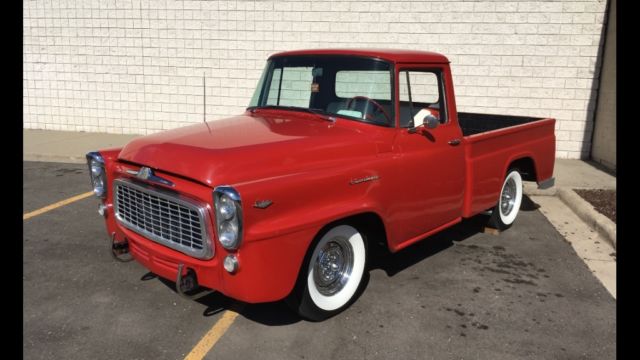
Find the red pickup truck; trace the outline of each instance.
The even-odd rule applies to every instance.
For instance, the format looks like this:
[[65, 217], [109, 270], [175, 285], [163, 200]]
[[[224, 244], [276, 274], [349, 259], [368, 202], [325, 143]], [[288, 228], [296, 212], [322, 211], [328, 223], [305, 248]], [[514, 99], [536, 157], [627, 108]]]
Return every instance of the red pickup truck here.
[[159, 276], [176, 281], [177, 292], [187, 297], [206, 289], [249, 303], [285, 300], [304, 318], [320, 321], [345, 309], [362, 289], [373, 249], [380, 246], [397, 251], [476, 214], [491, 211], [490, 225], [502, 230], [512, 225], [520, 208], [524, 181], [536, 181], [541, 188], [552, 186], [555, 149], [554, 119], [465, 113], [457, 112], [449, 60], [441, 54], [420, 51], [335, 49], [282, 52], [270, 57], [245, 114], [139, 137], [122, 148], [107, 149], [86, 154], [95, 194], [100, 198], [99, 213], [105, 218], [113, 255], [122, 261], [134, 259]]

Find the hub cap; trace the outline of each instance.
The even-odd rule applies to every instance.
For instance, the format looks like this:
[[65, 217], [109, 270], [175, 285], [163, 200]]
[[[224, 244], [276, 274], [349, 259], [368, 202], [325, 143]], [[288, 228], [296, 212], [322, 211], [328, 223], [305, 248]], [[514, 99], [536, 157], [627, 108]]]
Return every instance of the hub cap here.
[[341, 290], [348, 281], [353, 268], [353, 250], [348, 240], [343, 238], [335, 238], [325, 244], [318, 254], [314, 266], [314, 282], [321, 294], [327, 296], [332, 295]]
[[516, 184], [515, 179], [509, 178], [505, 184], [502, 191], [500, 207], [501, 211], [504, 216], [508, 216], [511, 212], [513, 210], [516, 198]]

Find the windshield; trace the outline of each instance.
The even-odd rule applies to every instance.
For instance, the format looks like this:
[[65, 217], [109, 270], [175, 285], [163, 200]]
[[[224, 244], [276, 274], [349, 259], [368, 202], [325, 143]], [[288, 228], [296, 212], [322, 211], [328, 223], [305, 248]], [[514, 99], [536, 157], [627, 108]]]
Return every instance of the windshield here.
[[387, 62], [373, 59], [342, 56], [292, 56], [272, 58], [267, 64], [248, 108], [281, 108], [286, 110], [305, 111], [341, 117], [384, 126], [394, 126], [393, 118], [391, 65]]

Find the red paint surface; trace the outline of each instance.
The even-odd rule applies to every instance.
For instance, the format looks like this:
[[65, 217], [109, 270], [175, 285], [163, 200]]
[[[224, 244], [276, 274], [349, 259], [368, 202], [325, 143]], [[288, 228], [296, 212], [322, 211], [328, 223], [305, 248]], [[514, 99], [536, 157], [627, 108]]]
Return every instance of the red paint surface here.
[[[390, 251], [396, 251], [431, 234], [494, 206], [497, 202], [501, 184], [510, 163], [521, 158], [531, 158], [535, 165], [538, 182], [551, 178], [553, 171], [555, 150], [554, 119], [547, 119], [463, 138], [458, 123], [452, 79], [447, 59], [439, 54], [413, 51], [339, 50], [311, 50], [282, 53], [273, 56], [324, 54], [336, 54], [379, 57], [394, 62], [397, 71], [403, 67], [440, 67], [444, 73], [449, 122], [411, 135], [406, 129], [383, 127], [339, 118], [334, 123], [309, 113], [261, 109], [239, 116], [162, 132], [137, 139], [122, 148], [101, 151], [107, 165], [109, 190], [115, 178], [130, 177], [125, 171], [147, 166], [176, 184], [174, 190], [207, 205], [213, 222], [212, 189], [219, 185], [232, 185], [239, 191], [243, 202], [244, 240], [237, 252], [240, 270], [232, 276], [222, 268], [222, 261], [228, 252], [219, 245], [215, 233], [210, 234], [216, 253], [211, 260], [198, 260], [149, 240], [120, 226], [114, 219], [113, 209], [109, 208], [106, 220], [108, 234], [115, 232], [117, 240], [128, 239], [135, 258], [154, 273], [175, 281], [178, 262], [195, 270], [200, 284], [240, 300], [253, 303], [280, 300], [292, 290], [310, 243], [321, 228], [331, 222], [352, 215], [368, 212], [377, 214], [383, 221]], [[253, 208], [254, 201], [271, 199], [274, 203], [266, 209]], [[378, 179], [352, 185], [350, 181], [372, 176]], [[448, 144], [453, 138], [462, 140], [456, 147]], [[104, 202], [112, 205], [111, 190]]]

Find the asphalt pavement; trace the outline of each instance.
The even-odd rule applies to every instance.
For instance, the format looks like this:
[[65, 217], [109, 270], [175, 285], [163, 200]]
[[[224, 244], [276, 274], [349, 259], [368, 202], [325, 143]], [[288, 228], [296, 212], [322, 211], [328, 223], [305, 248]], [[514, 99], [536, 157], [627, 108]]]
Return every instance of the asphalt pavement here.
[[[206, 359], [391, 359], [613, 359], [616, 355], [616, 302], [565, 240], [538, 210], [535, 203], [526, 200], [513, 227], [497, 235], [482, 232], [485, 216], [475, 217], [384, 259], [371, 270], [367, 288], [358, 301], [342, 314], [321, 323], [306, 322], [290, 312], [283, 303], [241, 304], [216, 293], [194, 302], [178, 297], [170, 281], [160, 280], [136, 262], [116, 263], [109, 254], [109, 243], [103, 220], [97, 213], [97, 199], [90, 197], [24, 220], [24, 310], [24, 357], [30, 359], [182, 359], [230, 308], [241, 313], [207, 355]], [[81, 164], [24, 162], [24, 209], [26, 213], [90, 190], [87, 168]]]

